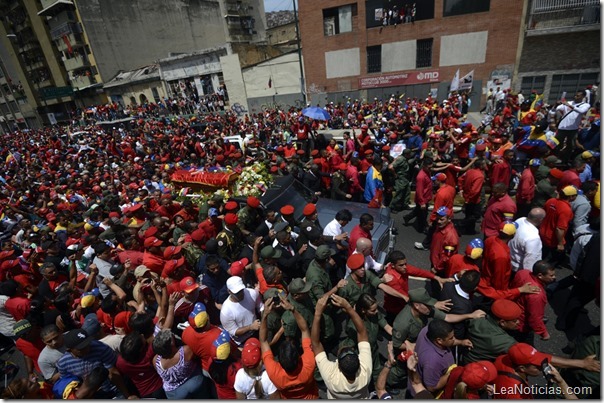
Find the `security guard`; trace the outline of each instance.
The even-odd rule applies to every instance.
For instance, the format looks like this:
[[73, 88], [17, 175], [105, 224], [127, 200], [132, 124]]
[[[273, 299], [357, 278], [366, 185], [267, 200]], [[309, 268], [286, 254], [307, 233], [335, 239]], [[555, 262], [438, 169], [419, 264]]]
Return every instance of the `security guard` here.
[[224, 220], [224, 226], [222, 231], [218, 233], [216, 238], [218, 245], [218, 253], [221, 257], [230, 262], [238, 256], [243, 246], [243, 235], [237, 225], [238, 221], [237, 215], [233, 213], [226, 213]]
[[345, 176], [345, 173], [348, 167], [347, 163], [342, 163], [338, 166], [338, 170], [333, 173], [332, 178], [331, 194], [331, 198], [337, 200], [351, 200], [352, 196], [349, 192], [349, 186], [348, 181]]
[[237, 225], [241, 231], [244, 236], [251, 234], [257, 228], [261, 221], [258, 211], [260, 204], [260, 200], [253, 196], [249, 196], [246, 201], [246, 205], [242, 209], [237, 212], [238, 221]]

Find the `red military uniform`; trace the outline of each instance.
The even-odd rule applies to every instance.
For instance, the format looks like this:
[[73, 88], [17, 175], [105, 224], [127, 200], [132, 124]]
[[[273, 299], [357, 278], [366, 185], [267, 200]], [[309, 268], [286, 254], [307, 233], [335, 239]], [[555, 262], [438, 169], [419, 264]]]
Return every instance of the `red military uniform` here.
[[[392, 280], [385, 283], [397, 291], [406, 296], [408, 296], [409, 287], [408, 282], [409, 276], [419, 277], [423, 278], [434, 279], [435, 276], [432, 272], [418, 268], [412, 265], [407, 264], [406, 269], [406, 273], [402, 274], [396, 270], [390, 264], [386, 266], [385, 274], [392, 276]], [[405, 301], [401, 299], [384, 293], [384, 308], [387, 313], [395, 315], [399, 313], [406, 305]]]
[[[544, 210], [546, 211], [546, 216], [539, 229], [539, 231], [543, 244], [551, 248], [555, 248], [557, 246], [558, 242], [556, 235], [556, 228], [562, 229], [566, 232], [570, 223], [574, 216], [570, 203], [566, 200], [552, 198], [547, 201], [544, 206]], [[562, 244], [565, 244], [565, 240], [563, 236]]]
[[436, 228], [430, 246], [430, 260], [431, 264], [437, 271], [441, 271], [445, 269], [450, 256], [457, 253], [459, 245], [459, 237], [455, 228], [452, 222], [450, 222], [442, 228]]
[[512, 271], [511, 267], [510, 250], [506, 242], [501, 239], [497, 236], [486, 238], [485, 243], [485, 249], [481, 274], [481, 277], [485, 279], [487, 284], [498, 290], [508, 290]]
[[490, 237], [497, 236], [499, 232], [499, 226], [506, 218], [503, 214], [511, 214], [512, 218], [516, 214], [517, 206], [508, 194], [498, 199], [491, 197], [487, 205], [487, 208], [482, 223], [481, 229], [484, 233], [486, 238]]
[[436, 218], [436, 211], [441, 207], [447, 207], [451, 212], [453, 208], [453, 204], [456, 193], [455, 188], [447, 184], [445, 184], [438, 189], [434, 197], [434, 207], [430, 215], [430, 222], [433, 222]]
[[548, 338], [549, 334], [543, 320], [545, 312], [545, 307], [548, 301], [545, 289], [541, 283], [530, 270], [519, 270], [516, 274], [510, 286], [516, 288], [520, 287], [526, 283], [530, 283], [535, 286], [539, 287], [540, 292], [536, 294], [521, 294], [520, 298], [515, 301], [524, 309], [519, 319], [520, 323], [518, 329], [522, 332], [527, 333], [533, 330], [537, 335]]
[[519, 184], [516, 196], [516, 202], [519, 204], [530, 204], [534, 198], [535, 188], [535, 179], [533, 174], [530, 168], [526, 168], [522, 173]]
[[482, 170], [474, 168], [476, 169], [471, 169], [459, 178], [459, 187], [463, 192], [463, 196], [466, 203], [478, 204], [480, 201], [481, 190], [485, 180], [484, 172]]

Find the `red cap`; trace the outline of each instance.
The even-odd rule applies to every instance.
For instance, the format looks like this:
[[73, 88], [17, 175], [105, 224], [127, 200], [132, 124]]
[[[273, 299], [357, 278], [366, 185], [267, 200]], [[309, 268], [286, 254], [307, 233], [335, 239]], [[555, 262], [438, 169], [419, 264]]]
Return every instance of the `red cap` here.
[[257, 367], [261, 360], [262, 353], [261, 355], [260, 343], [258, 339], [254, 338], [250, 338], [244, 343], [241, 355], [241, 362], [244, 367], [249, 368], [253, 368]]
[[317, 212], [315, 204], [309, 203], [304, 207], [303, 212], [303, 214], [306, 216], [310, 216]]
[[190, 236], [193, 241], [197, 241], [198, 242], [202, 240], [206, 237], [206, 234], [204, 230], [199, 228], [192, 232]]
[[370, 155], [373, 154], [373, 150], [367, 150], [363, 153], [366, 155]]
[[487, 384], [492, 383], [497, 378], [498, 374], [497, 370], [493, 363], [488, 361], [479, 361], [477, 362], [471, 363], [464, 366], [464, 370], [461, 379], [470, 389], [479, 390]]
[[148, 239], [146, 238], [154, 237], [158, 232], [158, 228], [154, 226], [150, 226], [144, 233], [143, 238]]
[[251, 207], [252, 208], [258, 208], [260, 205], [260, 200], [257, 198], [253, 196], [249, 196], [247, 199], [247, 205]]
[[433, 180], [435, 180], [441, 182], [446, 182], [447, 176], [443, 173], [437, 173], [437, 174], [433, 176]]
[[522, 314], [522, 310], [518, 304], [512, 301], [504, 299], [498, 299], [493, 303], [491, 307], [491, 311], [497, 318], [505, 320], [515, 320], [519, 318]]
[[178, 259], [173, 259], [168, 261], [164, 264], [164, 268], [163, 272], [166, 276], [170, 276], [176, 269], [184, 265], [185, 263], [185, 259], [186, 258], [182, 257]]
[[141, 202], [130, 207], [130, 212], [133, 213], [139, 210], [143, 207], [143, 204]]
[[238, 220], [237, 214], [229, 213], [227, 215], [226, 213], [224, 220], [227, 225], [233, 225], [237, 224]]
[[231, 212], [237, 210], [238, 206], [237, 202], [233, 201], [228, 201], [225, 205], [225, 210]]
[[285, 205], [280, 209], [280, 213], [283, 215], [289, 215], [294, 214], [295, 209], [294, 208], [292, 205]]
[[110, 212], [109, 214], [109, 218], [120, 218], [120, 214], [116, 212]]
[[509, 348], [507, 355], [513, 365], [534, 365], [540, 367], [544, 361], [551, 362], [551, 356], [538, 351], [530, 345], [525, 343], [518, 343]]
[[277, 166], [273, 166], [270, 168], [270, 172], [272, 173], [276, 173], [278, 172], [278, 168]]
[[241, 277], [245, 268], [245, 267], [249, 262], [248, 258], [243, 258], [243, 259], [236, 261], [231, 264], [230, 269], [231, 276], [237, 276]]
[[123, 311], [118, 313], [115, 317], [114, 322], [114, 327], [119, 328], [124, 328], [125, 332], [129, 334], [130, 330], [128, 323], [130, 318], [132, 314], [130, 311]]
[[164, 256], [164, 259], [168, 259], [172, 258], [172, 256], [176, 255], [181, 252], [181, 247], [179, 246], [169, 246], [165, 248], [163, 256]]
[[181, 291], [182, 291], [186, 293], [190, 293], [194, 291], [200, 287], [198, 285], [192, 277], [189, 276], [182, 279], [179, 284], [180, 286]]
[[390, 134], [389, 138], [393, 140], [396, 140], [398, 137], [399, 136], [395, 133], [391, 133], [393, 134]]
[[339, 163], [338, 169], [341, 170], [346, 170], [348, 169], [348, 165], [345, 163], [341, 163], [340, 165]]
[[319, 155], [319, 151], [315, 149], [316, 150], [312, 150], [311, 152], [311, 156], [314, 156], [312, 157]]
[[364, 266], [365, 260], [365, 258], [363, 254], [357, 253], [353, 253], [348, 259], [346, 264], [352, 271], [357, 270]]
[[389, 145], [385, 145], [382, 147], [382, 151], [386, 152], [390, 151], [391, 147]]
[[475, 150], [478, 151], [485, 151], [487, 147], [486, 143], [481, 143], [477, 145], [476, 144]]
[[144, 247], [146, 248], [155, 247], [153, 246], [158, 247], [163, 245], [163, 241], [153, 236], [153, 237], [146, 238], [144, 242]]
[[563, 171], [557, 168], [552, 168], [548, 174], [557, 179], [561, 179], [563, 175]]
[[305, 154], [304, 150], [298, 150], [297, 149], [296, 154], [300, 155], [304, 155]]

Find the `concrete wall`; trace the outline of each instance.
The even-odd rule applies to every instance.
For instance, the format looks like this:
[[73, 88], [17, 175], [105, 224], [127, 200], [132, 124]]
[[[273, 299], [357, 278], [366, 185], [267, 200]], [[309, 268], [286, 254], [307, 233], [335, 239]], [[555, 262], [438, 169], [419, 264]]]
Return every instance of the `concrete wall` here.
[[186, 53], [221, 45], [227, 41], [223, 24], [224, 20], [217, 0], [172, 0], [168, 1], [146, 0], [78, 0], [76, 4], [97, 61], [97, 66], [102, 77], [107, 81], [115, 76], [119, 70], [131, 70], [168, 56], [170, 52], [177, 53]]
[[480, 32], [473, 32], [461, 34], [441, 36], [440, 66], [446, 66], [467, 65], [473, 63], [484, 63], [486, 58], [486, 50], [488, 38], [488, 31], [482, 31]]
[[220, 57], [220, 60], [222, 67], [224, 83], [228, 91], [230, 107], [236, 104], [240, 105], [241, 110], [247, 111], [249, 110], [245, 83], [240, 65], [239, 56], [236, 54], [229, 55]]
[[526, 37], [525, 39], [518, 71], [520, 73], [547, 70], [574, 70], [600, 68], [601, 59], [600, 45], [601, 47], [601, 30], [576, 33], [565, 33], [556, 35], [534, 36]]
[[404, 41], [382, 44], [382, 52], [381, 56], [382, 72], [392, 72], [404, 70], [414, 70], [416, 65], [416, 50], [417, 40], [413, 40], [409, 41]]
[[329, 52], [325, 52], [325, 64], [326, 78], [334, 78], [341, 77], [356, 76], [360, 74], [360, 49], [357, 47], [353, 48], [343, 49]]
[[295, 22], [291, 22], [291, 23], [271, 28], [267, 30], [267, 41], [269, 45], [274, 45], [291, 41], [295, 41], [296, 37]]
[[[263, 100], [260, 104], [265, 103], [265, 98], [272, 100], [273, 95], [279, 97], [288, 94], [294, 94], [300, 98], [300, 75], [298, 57], [298, 53], [291, 53], [271, 60], [243, 70], [243, 77], [245, 84], [248, 99], [260, 98]], [[268, 87], [268, 83], [271, 78], [271, 88]], [[231, 90], [228, 86], [229, 94], [231, 94]], [[275, 103], [284, 103], [278, 101]]]
[[258, 113], [267, 109], [278, 108], [286, 108], [290, 106], [294, 106], [298, 108], [305, 108], [304, 100], [300, 94], [278, 94], [278, 95], [254, 98], [248, 98], [249, 113]]

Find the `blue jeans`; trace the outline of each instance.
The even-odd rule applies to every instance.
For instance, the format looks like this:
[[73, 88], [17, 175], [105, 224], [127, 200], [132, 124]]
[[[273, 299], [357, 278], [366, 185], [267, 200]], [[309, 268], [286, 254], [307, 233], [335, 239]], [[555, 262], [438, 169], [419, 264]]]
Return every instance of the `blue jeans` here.
[[206, 399], [210, 397], [210, 388], [207, 380], [203, 375], [199, 374], [194, 376], [190, 378], [184, 383], [176, 389], [172, 391], [166, 391], [166, 395], [168, 399]]

